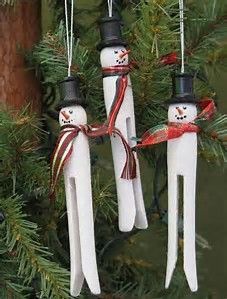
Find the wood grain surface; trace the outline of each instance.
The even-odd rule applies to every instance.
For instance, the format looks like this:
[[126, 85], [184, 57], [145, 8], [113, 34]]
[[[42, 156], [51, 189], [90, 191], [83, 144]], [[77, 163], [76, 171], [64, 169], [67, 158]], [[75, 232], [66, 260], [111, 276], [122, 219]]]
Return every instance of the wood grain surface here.
[[2, 103], [12, 107], [18, 109], [30, 103], [33, 109], [39, 110], [41, 93], [40, 92], [40, 85], [38, 81], [35, 77], [35, 72], [27, 67], [25, 61], [23, 51], [31, 49], [40, 39], [41, 29], [41, 0], [21, 0], [13, 7], [7, 5], [0, 8], [0, 103]]

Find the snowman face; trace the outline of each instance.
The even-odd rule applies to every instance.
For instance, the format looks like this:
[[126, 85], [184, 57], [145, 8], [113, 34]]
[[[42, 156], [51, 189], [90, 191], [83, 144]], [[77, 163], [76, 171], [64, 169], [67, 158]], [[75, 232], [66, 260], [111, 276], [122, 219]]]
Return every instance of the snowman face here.
[[128, 65], [129, 60], [128, 53], [129, 53], [124, 46], [117, 46], [113, 47], [107, 47], [101, 50], [100, 58], [102, 67], [118, 66], [127, 65]]
[[184, 123], [193, 122], [195, 119], [197, 115], [197, 109], [195, 104], [183, 103], [174, 103], [176, 104], [172, 104], [169, 106], [168, 115], [168, 121], [171, 122], [175, 122]]
[[87, 118], [85, 110], [81, 106], [77, 105], [73, 106], [71, 106], [62, 108], [59, 113], [59, 120], [60, 126], [72, 124], [73, 125], [83, 125], [87, 123]]

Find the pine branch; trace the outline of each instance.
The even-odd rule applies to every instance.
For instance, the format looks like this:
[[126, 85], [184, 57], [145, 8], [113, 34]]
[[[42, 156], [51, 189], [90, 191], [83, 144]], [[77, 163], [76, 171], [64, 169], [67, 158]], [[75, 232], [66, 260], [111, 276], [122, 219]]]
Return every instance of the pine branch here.
[[201, 137], [200, 135], [199, 142], [200, 152], [201, 156], [207, 160], [209, 162], [214, 162], [221, 166], [225, 163], [227, 162], [227, 115], [225, 115], [217, 114], [213, 120], [210, 120], [206, 126], [202, 128]]
[[186, 37], [187, 45], [186, 52], [188, 55], [188, 61], [191, 66], [195, 69], [203, 69], [208, 73], [208, 67], [213, 67], [219, 63], [223, 62], [224, 57], [226, 57], [227, 49], [227, 45], [226, 41], [227, 37], [226, 27], [227, 23], [227, 5], [225, 1], [208, 0], [210, 1], [203, 1], [202, 3], [198, 3], [190, 8], [186, 13], [187, 18], [186, 23]]
[[54, 262], [51, 261], [51, 255], [47, 248], [41, 246], [38, 240], [37, 225], [27, 220], [27, 216], [23, 213], [22, 209], [23, 205], [20, 197], [13, 197], [6, 199], [2, 199], [0, 203], [0, 207], [4, 212], [6, 216], [5, 232], [6, 236], [4, 239], [9, 253], [13, 254], [19, 266], [18, 269], [18, 277], [24, 277], [24, 285], [30, 285], [32, 281], [35, 277], [38, 277], [40, 282], [39, 298], [62, 298], [69, 298], [68, 281], [69, 283], [69, 273]]
[[117, 204], [115, 198], [116, 200], [116, 193], [113, 187], [114, 186], [112, 178], [109, 182], [103, 183], [100, 178], [100, 174], [98, 171], [93, 177], [93, 196], [96, 212], [96, 220], [99, 221], [99, 218], [103, 218], [111, 223], [113, 219], [117, 217]]
[[1, 168], [0, 175], [2, 188], [4, 186], [4, 192], [3, 196], [8, 196], [17, 193], [23, 194], [24, 192], [36, 194], [37, 196], [46, 193], [49, 187], [49, 183], [45, 175], [50, 171], [46, 161], [39, 152], [41, 150], [40, 141], [47, 134], [40, 129], [40, 122], [35, 115], [31, 113], [27, 107], [18, 113], [1, 109], [0, 114], [1, 121], [0, 128], [0, 132], [1, 138], [0, 142]]
[[[133, 55], [138, 64], [139, 70], [132, 73], [135, 94], [137, 103], [146, 107], [152, 103], [152, 101], [163, 100], [168, 97], [168, 89], [170, 86], [169, 69], [160, 65], [159, 60], [161, 56], [173, 51], [178, 48], [176, 37], [176, 30], [173, 30], [177, 23], [177, 18], [170, 15], [176, 14], [176, 1], [171, 1], [167, 0], [163, 1], [152, 0], [150, 1], [141, 1], [141, 4], [137, 8], [140, 14], [140, 19], [136, 21], [133, 27], [133, 31], [129, 37]], [[160, 95], [162, 95], [163, 99], [160, 99]]]
[[[28, 57], [29, 63], [37, 68], [37, 71], [41, 73], [41, 77], [45, 86], [46, 85], [51, 84], [58, 88], [58, 83], [66, 77], [67, 71], [67, 55], [65, 41], [65, 31], [62, 21], [55, 34], [47, 33], [41, 42], [37, 45], [32, 53]], [[89, 53], [87, 49], [81, 45], [80, 39], [74, 41], [73, 49], [72, 75], [79, 76], [81, 80], [81, 85], [82, 93], [85, 97], [85, 102], [89, 103], [89, 107], [95, 117], [95, 120], [102, 120], [105, 116], [105, 110], [103, 101], [101, 101], [102, 97], [101, 80], [97, 80], [97, 78], [101, 78], [101, 71], [99, 74], [98, 68], [92, 63], [93, 59], [93, 53]], [[59, 99], [57, 96], [54, 101], [55, 105]]]
[[[37, 225], [26, 220], [24, 215], [21, 210], [21, 203], [16, 206], [16, 201], [22, 202], [22, 199], [27, 202], [24, 208], [32, 213], [33, 221], [34, 219], [44, 227], [46, 226], [45, 235], [52, 233], [53, 239], [56, 234], [51, 229], [50, 223], [53, 225], [55, 215], [49, 214], [48, 202], [49, 182], [49, 167], [45, 157], [42, 157], [42, 149], [40, 145], [40, 140], [47, 134], [40, 129], [40, 123], [34, 114], [30, 113], [28, 107], [18, 113], [2, 109], [0, 113], [1, 118], [0, 129], [1, 139], [0, 143], [1, 163], [0, 180], [1, 178], [0, 198], [9, 198], [13, 194], [21, 194], [20, 199], [16, 198], [12, 203], [15, 206], [5, 205], [2, 199], [0, 205], [4, 209], [6, 215], [8, 211], [8, 215], [7, 221], [11, 221], [7, 227], [8, 238], [13, 238], [6, 240], [6, 245], [10, 246], [9, 242], [15, 242], [13, 250], [16, 254], [16, 258], [14, 264], [14, 270], [9, 273], [18, 271], [18, 275], [23, 276], [23, 281], [11, 277], [10, 279], [6, 277], [5, 282], [6, 289], [9, 288], [11, 292], [18, 290], [25, 289], [26, 284], [30, 286], [33, 280], [40, 276], [41, 284], [39, 287], [43, 299], [50, 295], [57, 299], [52, 293], [53, 287], [49, 285], [54, 282], [56, 288], [58, 284], [57, 279], [61, 279], [65, 276], [65, 281], [60, 282], [60, 293], [67, 298], [66, 294], [63, 293], [67, 277], [58, 266], [54, 264], [52, 266], [51, 257], [48, 261], [48, 249], [42, 248], [37, 239]], [[16, 233], [20, 234], [25, 233], [22, 239], [15, 240]], [[18, 223], [18, 229], [23, 232], [15, 232], [15, 223], [16, 219]], [[26, 258], [30, 262], [34, 259], [35, 266], [26, 262]], [[58, 212], [61, 213], [62, 207], [60, 208], [58, 200]], [[42, 271], [38, 273], [40, 267], [44, 267]], [[11, 269], [6, 269], [5, 274]], [[13, 257], [10, 252], [10, 258], [13, 259]], [[0, 248], [4, 248], [1, 243]], [[50, 283], [46, 281], [50, 279]], [[5, 200], [6, 204], [9, 201]], [[46, 204], [46, 209], [43, 208]], [[34, 257], [32, 256], [34, 250]], [[54, 292], [57, 292], [55, 288]]]
[[0, 249], [1, 247], [0, 260], [0, 269], [1, 267], [0, 274], [0, 298], [10, 298], [21, 299], [26, 298], [31, 295], [32, 289], [32, 288], [23, 285], [23, 283], [22, 278], [16, 275], [18, 265], [13, 254], [8, 252], [7, 249], [3, 243], [4, 239], [4, 234], [3, 236], [4, 231], [2, 227], [0, 228], [1, 242]]
[[[67, 74], [67, 54], [65, 40], [65, 30], [63, 22], [61, 22], [55, 34], [48, 33], [44, 36], [42, 41], [35, 48], [32, 54], [28, 58], [30, 59], [30, 63], [32, 63], [39, 67], [40, 71], [42, 72], [42, 76], [45, 82], [51, 82], [55, 84], [64, 79]], [[72, 74], [80, 76], [82, 79], [86, 77], [86, 80], [88, 77], [90, 81], [85, 84], [92, 84], [97, 77], [97, 69], [88, 65], [89, 57], [88, 52], [86, 48], [82, 46], [79, 39], [74, 39], [73, 49], [73, 53]]]

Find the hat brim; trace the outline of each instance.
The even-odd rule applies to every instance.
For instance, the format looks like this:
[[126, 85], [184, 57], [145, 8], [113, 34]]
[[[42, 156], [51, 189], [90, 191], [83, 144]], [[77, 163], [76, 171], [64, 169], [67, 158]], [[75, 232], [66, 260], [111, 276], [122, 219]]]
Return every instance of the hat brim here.
[[56, 110], [59, 111], [63, 108], [72, 106], [79, 105], [83, 107], [86, 106], [84, 102], [84, 100], [80, 99], [77, 99], [73, 100], [66, 100], [62, 101], [56, 106]]
[[103, 48], [117, 46], [127, 46], [128, 44], [124, 41], [121, 39], [117, 39], [113, 40], [109, 40], [108, 42], [108, 40], [100, 42], [97, 47], [97, 48], [100, 52]]
[[174, 97], [172, 98], [167, 100], [164, 102], [168, 105], [170, 104], [183, 103], [192, 104], [196, 104], [198, 103], [198, 99], [194, 97]]

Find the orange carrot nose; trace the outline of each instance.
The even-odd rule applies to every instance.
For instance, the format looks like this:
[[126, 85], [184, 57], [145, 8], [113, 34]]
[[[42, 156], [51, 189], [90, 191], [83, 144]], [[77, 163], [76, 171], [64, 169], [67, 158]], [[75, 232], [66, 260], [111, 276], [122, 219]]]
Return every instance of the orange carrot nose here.
[[176, 107], [177, 110], [180, 116], [181, 114], [182, 116], [183, 112], [179, 107]]
[[119, 54], [119, 58], [121, 59], [125, 56], [131, 52], [131, 50], [128, 50], [123, 53]]
[[67, 121], [68, 120], [70, 116], [64, 111], [61, 112], [61, 113], [64, 117]]

